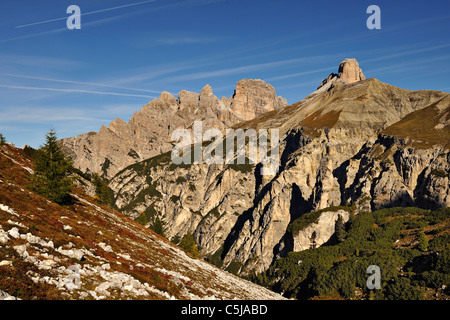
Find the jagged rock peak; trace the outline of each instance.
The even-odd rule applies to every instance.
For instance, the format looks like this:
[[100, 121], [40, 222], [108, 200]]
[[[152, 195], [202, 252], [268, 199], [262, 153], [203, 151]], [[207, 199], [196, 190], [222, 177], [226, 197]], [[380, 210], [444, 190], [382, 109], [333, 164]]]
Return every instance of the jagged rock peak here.
[[261, 80], [253, 80], [245, 79], [238, 82], [234, 95], [230, 98], [223, 98], [219, 100], [214, 94], [211, 85], [205, 85], [199, 94], [182, 89], [176, 97], [167, 91], [163, 91], [158, 98], [152, 100], [139, 111], [135, 113], [128, 123], [119, 119], [114, 120], [108, 127], [102, 126], [98, 133], [80, 135], [76, 137], [63, 139], [64, 150], [73, 158], [75, 167], [83, 171], [98, 172], [109, 179], [121, 170], [127, 166], [171, 150], [173, 146], [170, 139], [172, 131], [178, 128], [188, 128], [194, 121], [199, 120], [203, 121], [203, 129], [207, 130], [211, 128], [227, 128], [239, 122], [253, 119], [262, 113], [286, 106], [288, 101], [276, 95], [275, 88]]
[[325, 79], [322, 82], [317, 89], [319, 89], [327, 85], [329, 85], [339, 79], [342, 83], [348, 84], [360, 81], [366, 79], [356, 59], [352, 58], [348, 58], [339, 63], [338, 73], [332, 73]]
[[273, 86], [260, 79], [241, 79], [236, 85], [236, 89], [232, 97], [231, 110], [242, 120], [249, 120], [254, 118], [258, 115], [268, 111], [269, 111], [287, 106], [287, 100], [277, 95]]
[[116, 133], [121, 131], [125, 129], [124, 128], [128, 126], [128, 123], [125, 121], [119, 118], [115, 118], [109, 125], [108, 128], [114, 132]]
[[201, 96], [208, 96], [213, 95], [213, 91], [211, 86], [208, 84], [204, 86], [200, 93]]
[[275, 90], [273, 86], [260, 79], [243, 79], [239, 81], [238, 81], [236, 85], [236, 88], [235, 95], [240, 93], [240, 92], [256, 94], [262, 91], [270, 92], [270, 94], [275, 94]]
[[175, 104], [177, 102], [175, 97], [170, 93], [166, 91], [163, 91], [160, 95], [159, 100], [166, 102], [170, 104]]

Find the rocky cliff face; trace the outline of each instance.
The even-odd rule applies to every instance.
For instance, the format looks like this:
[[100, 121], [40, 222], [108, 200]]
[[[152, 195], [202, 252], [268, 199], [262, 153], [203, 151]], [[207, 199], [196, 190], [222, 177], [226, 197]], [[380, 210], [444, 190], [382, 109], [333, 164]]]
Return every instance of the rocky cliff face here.
[[117, 190], [116, 204], [120, 210], [148, 226], [156, 218], [163, 219], [165, 226], [165, 234], [170, 239], [176, 236], [182, 236], [189, 232], [195, 233], [199, 245], [204, 255], [212, 254], [220, 249], [238, 219], [253, 203], [254, 193], [248, 191], [255, 187], [255, 178], [252, 173], [253, 167], [244, 170], [236, 166], [219, 166], [193, 165], [182, 167], [171, 165], [170, 154], [165, 154], [157, 160], [152, 159], [137, 164], [122, 171], [112, 179], [110, 186], [113, 190]]
[[234, 95], [230, 98], [223, 98], [219, 100], [213, 93], [211, 86], [206, 85], [199, 94], [184, 90], [178, 93], [178, 99], [168, 92], [162, 92], [159, 98], [154, 100], [133, 115], [128, 123], [120, 119], [115, 119], [108, 127], [102, 126], [98, 132], [92, 132], [74, 137], [60, 140], [65, 151], [74, 161], [74, 166], [84, 172], [99, 173], [106, 178], [110, 179], [119, 171], [127, 166], [171, 150], [172, 146], [171, 139], [172, 132], [176, 129], [191, 127], [194, 121], [202, 121], [203, 132], [211, 128], [225, 129], [239, 122], [252, 119], [262, 113], [283, 107], [287, 105], [286, 100], [277, 96], [273, 87], [261, 80], [244, 79], [238, 82]]
[[337, 206], [352, 206], [356, 214], [363, 210], [369, 211], [384, 207], [401, 206], [415, 206], [434, 208], [450, 205], [450, 182], [449, 94], [435, 91], [408, 91], [382, 83], [375, 79], [365, 79], [358, 65], [349, 59], [339, 65], [339, 75], [299, 103], [267, 112], [249, 121], [237, 124], [235, 128], [276, 128], [280, 130], [280, 144], [281, 166], [275, 176], [260, 176], [259, 165], [205, 165], [177, 166], [172, 163], [168, 153], [126, 168], [116, 175], [110, 184], [116, 194], [116, 203], [122, 211], [134, 217], [139, 217], [148, 226], [153, 216], [158, 215], [165, 222], [165, 230], [169, 236], [182, 235], [189, 231], [194, 234], [205, 256], [213, 254], [221, 259], [224, 267], [233, 266], [243, 273], [266, 270], [276, 258], [291, 250], [300, 250], [307, 247], [306, 239], [315, 231], [320, 234], [319, 246], [331, 236], [336, 214], [325, 215], [302, 236], [292, 239], [287, 233], [288, 226], [306, 213]]
[[[285, 108], [273, 114], [270, 123], [280, 122], [277, 117], [288, 119], [281, 128], [286, 132], [283, 140], [282, 169], [263, 189], [265, 191], [255, 196], [257, 200], [224, 257], [226, 264], [236, 260], [242, 263], [244, 272], [254, 269], [264, 271], [287, 246], [285, 237], [286, 229], [291, 222], [305, 213], [333, 206], [346, 205], [355, 205], [358, 211], [397, 206], [417, 206], [432, 208], [450, 205], [448, 174], [443, 174], [450, 169], [448, 160], [449, 152], [447, 147], [449, 127], [445, 126], [441, 130], [440, 140], [426, 143], [415, 140], [403, 140], [382, 134], [383, 130], [394, 133], [406, 115], [440, 105], [445, 111], [449, 109], [449, 94], [436, 92], [412, 92], [389, 86], [374, 79], [370, 79], [346, 85], [336, 83], [327, 91], [316, 93], [297, 105]], [[420, 128], [423, 137], [433, 137], [429, 132], [434, 130], [419, 120], [414, 126], [408, 121], [411, 126]], [[263, 126], [267, 125], [253, 120], [252, 125]]]
[[250, 120], [263, 113], [283, 107], [287, 105], [287, 101], [281, 97], [277, 96], [274, 88], [270, 85], [261, 80], [255, 80], [243, 79], [237, 83], [236, 89], [231, 101], [230, 106], [233, 113], [242, 121]]

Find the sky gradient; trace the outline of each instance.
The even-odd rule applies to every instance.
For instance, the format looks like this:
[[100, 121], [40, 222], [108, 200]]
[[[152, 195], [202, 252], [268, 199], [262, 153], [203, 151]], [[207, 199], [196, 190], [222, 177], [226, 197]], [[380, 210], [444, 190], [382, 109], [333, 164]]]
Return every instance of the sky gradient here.
[[[132, 114], [165, 90], [175, 95], [183, 89], [198, 92], [207, 84], [211, 85], [216, 96], [232, 96], [237, 81], [244, 78], [261, 79], [274, 86], [278, 94], [286, 98], [290, 104], [299, 101], [315, 90], [322, 80], [332, 72], [337, 72], [338, 64], [346, 58], [356, 58], [367, 78], [374, 77], [386, 83], [410, 90], [430, 89], [450, 92], [450, 1], [368, 1], [234, 0], [39, 0], [0, 1], [0, 133], [21, 148], [25, 143], [37, 148], [43, 143], [45, 134], [51, 128], [56, 129], [59, 139], [97, 130], [118, 117], [128, 121]], [[368, 30], [366, 8], [373, 3], [381, 8], [381, 30]], [[81, 30], [67, 30], [67, 7], [74, 4], [81, 8]]]

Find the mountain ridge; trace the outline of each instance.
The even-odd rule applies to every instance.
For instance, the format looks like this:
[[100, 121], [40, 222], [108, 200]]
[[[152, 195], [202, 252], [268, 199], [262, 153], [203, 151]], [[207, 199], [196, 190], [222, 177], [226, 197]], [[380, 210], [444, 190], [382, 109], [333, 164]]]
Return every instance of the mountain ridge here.
[[[0, 148], [0, 241], [9, 246], [0, 265], [16, 282], [24, 262], [33, 272], [18, 286], [29, 285], [41, 296], [44, 287], [49, 290], [46, 298], [70, 297], [74, 288], [70, 283], [71, 265], [79, 266], [87, 286], [75, 297], [85, 299], [149, 298], [154, 299], [246, 298], [279, 299], [278, 295], [224, 273], [220, 269], [244, 276], [275, 275], [277, 266], [291, 268], [290, 256], [310, 256], [310, 248], [321, 248], [337, 237], [336, 226], [340, 220], [341, 229], [351, 224], [354, 218], [385, 208], [413, 206], [430, 210], [419, 211], [424, 215], [450, 205], [450, 120], [450, 94], [431, 90], [412, 91], [399, 88], [365, 76], [354, 59], [346, 59], [339, 66], [337, 74], [332, 73], [317, 89], [303, 100], [288, 106], [282, 98], [276, 96], [275, 89], [261, 80], [240, 80], [232, 97], [218, 99], [208, 84], [198, 94], [183, 90], [175, 97], [166, 91], [135, 114], [128, 123], [118, 118], [100, 130], [60, 141], [64, 150], [75, 159], [76, 167], [88, 175], [97, 172], [103, 174], [114, 194], [112, 203], [121, 213], [95, 202], [95, 189], [89, 179], [78, 176], [78, 189], [73, 193], [74, 204], [67, 208], [61, 208], [26, 190], [25, 183], [33, 172], [31, 159], [22, 151], [6, 145]], [[261, 163], [229, 164], [174, 164], [171, 159], [170, 132], [176, 128], [191, 129], [195, 120], [203, 121], [205, 130], [218, 125], [218, 129], [278, 129], [280, 138], [280, 166], [274, 174], [261, 176]], [[202, 258], [219, 267], [188, 256], [168, 240], [174, 241], [192, 233]], [[292, 287], [275, 277], [276, 286], [296, 292], [298, 287]], [[7, 282], [6, 290], [9, 295], [31, 297], [18, 292]], [[156, 221], [168, 239], [151, 232]], [[149, 142], [145, 154], [138, 141]], [[34, 214], [31, 205], [41, 209]]]
[[238, 122], [253, 118], [257, 115], [287, 105], [287, 100], [277, 96], [275, 90], [270, 84], [258, 79], [244, 79], [237, 82], [234, 94], [229, 98], [224, 97], [219, 100], [213, 93], [211, 86], [205, 85], [199, 94], [184, 90], [180, 91], [177, 98], [167, 91], [163, 91], [158, 99], [152, 100], [140, 110], [135, 112], [128, 123], [121, 119], [115, 119], [108, 126], [102, 125], [98, 133], [94, 132], [79, 135], [76, 137], [61, 139], [61, 144], [64, 150], [73, 160], [76, 167], [84, 172], [97, 173], [108, 179], [126, 166], [168, 151], [172, 149], [171, 135], [174, 130], [190, 128], [194, 121], [202, 121], [203, 132], [210, 128], [225, 129]]
[[[262, 272], [291, 248], [285, 230], [291, 221], [308, 212], [351, 203], [357, 205], [357, 212], [377, 210], [383, 207], [413, 205], [432, 208], [450, 205], [450, 190], [446, 178], [434, 173], [449, 171], [448, 151], [445, 140], [430, 144], [424, 149], [411, 148], [411, 143], [404, 139], [382, 133], [410, 114], [424, 110], [437, 103], [446, 111], [449, 94], [437, 91], [411, 91], [385, 84], [373, 78], [347, 83], [335, 81], [325, 90], [318, 90], [296, 104], [264, 113], [254, 119], [234, 125], [233, 128], [280, 129], [281, 168], [275, 176], [263, 177], [258, 175], [257, 167], [248, 164], [244, 167], [195, 165], [180, 167], [170, 165], [170, 154], [162, 155], [159, 159], [168, 158], [160, 163], [144, 162], [124, 169], [110, 181], [110, 185], [116, 195], [116, 205], [134, 218], [145, 215], [149, 220], [155, 215], [148, 212], [152, 207], [166, 224], [166, 233], [169, 237], [180, 236], [188, 231], [194, 234], [205, 256], [220, 254], [225, 268], [238, 265], [241, 272]], [[449, 130], [445, 120], [441, 125], [437, 130]], [[152, 186], [146, 183], [146, 177], [151, 178]], [[159, 192], [155, 197], [153, 188]], [[181, 181], [180, 176], [188, 178]]]

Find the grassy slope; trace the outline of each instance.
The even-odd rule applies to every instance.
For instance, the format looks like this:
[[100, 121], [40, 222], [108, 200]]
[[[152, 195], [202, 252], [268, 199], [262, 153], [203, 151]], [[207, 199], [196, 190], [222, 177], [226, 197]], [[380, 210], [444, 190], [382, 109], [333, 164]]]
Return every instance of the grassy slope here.
[[431, 105], [425, 108], [409, 114], [401, 120], [387, 128], [383, 132], [384, 134], [396, 136], [402, 138], [408, 137], [412, 139], [412, 145], [415, 147], [420, 147], [425, 148], [435, 144], [441, 144], [446, 148], [450, 148], [450, 127], [447, 123], [443, 128], [438, 129], [434, 128], [442, 121], [450, 121], [450, 103], [445, 108], [440, 110], [437, 106], [437, 102]]
[[[214, 295], [219, 298], [262, 299], [281, 298], [267, 290], [226, 273], [201, 260], [190, 257], [178, 247], [162, 237], [122, 214], [98, 203], [94, 199], [83, 194], [81, 190], [73, 190], [73, 204], [62, 206], [58, 205], [28, 190], [32, 162], [22, 150], [7, 145], [0, 148], [0, 240], [0, 279], [0, 290], [21, 299], [79, 299], [82, 294], [85, 299], [94, 299], [91, 293], [101, 284], [105, 283], [105, 277], [127, 277], [140, 283], [139, 288], [146, 284], [147, 295], [142, 295], [135, 291], [113, 286], [108, 289], [109, 294], [106, 299], [166, 299], [172, 297], [180, 299], [187, 299]], [[64, 288], [68, 267], [77, 265], [85, 272], [81, 274], [81, 288], [73, 291]], [[75, 252], [83, 252], [83, 259], [70, 256], [71, 250]], [[25, 255], [21, 254], [19, 249], [25, 247], [26, 251]], [[13, 228], [20, 236], [13, 237]], [[60, 288], [56, 287], [58, 282], [64, 285]]]
[[[101, 206], [91, 198], [82, 195], [80, 190], [75, 190], [75, 194], [84, 201], [76, 200], [72, 205], [62, 206], [50, 202], [44, 198], [25, 189], [29, 182], [29, 174], [3, 156], [0, 156], [0, 203], [11, 208], [20, 215], [14, 219], [8, 212], [0, 209], [0, 226], [6, 231], [17, 225], [12, 222], [22, 224], [18, 228], [20, 233], [29, 233], [42, 239], [52, 239], [55, 248], [65, 248], [70, 243], [76, 248], [86, 248], [95, 254], [99, 260], [86, 255], [86, 259], [82, 262], [69, 258], [65, 258], [54, 249], [48, 249], [48, 254], [60, 259], [60, 266], [68, 267], [76, 263], [84, 265], [100, 265], [106, 262], [110, 263], [113, 270], [119, 272], [130, 273], [130, 266], [134, 265], [139, 261], [143, 263], [152, 259], [160, 259], [167, 252], [158, 252], [162, 248], [150, 247], [146, 251], [142, 249], [149, 246], [147, 237], [158, 238], [162, 241], [169, 242], [146, 230], [130, 219], [117, 213], [105, 206]], [[12, 261], [13, 268], [6, 266], [0, 267], [0, 289], [22, 299], [63, 299], [67, 298], [60, 290], [46, 283], [36, 283], [22, 275], [31, 270], [37, 273], [42, 277], [51, 275], [52, 271], [40, 270], [32, 263], [24, 261], [12, 248], [27, 243], [24, 239], [10, 239], [7, 245], [0, 245], [0, 260]], [[131, 274], [135, 277], [155, 286], [159, 290], [173, 294], [179, 291], [176, 287], [162, 280], [166, 276], [148, 268], [136, 268]], [[29, 159], [18, 149], [5, 148], [0, 151], [6, 152], [16, 161], [21, 159], [25, 165], [30, 165]], [[106, 251], [97, 244], [102, 242], [110, 244], [114, 252], [131, 253], [132, 259], [128, 260]], [[95, 284], [98, 279], [84, 279], [84, 287], [91, 289], [95, 288]], [[43, 256], [40, 251], [31, 247], [28, 251], [30, 255]], [[147, 298], [161, 299], [158, 294]], [[119, 293], [111, 298], [121, 298]]]

